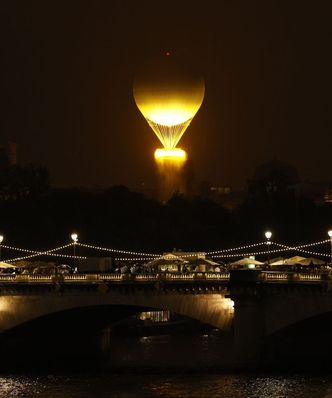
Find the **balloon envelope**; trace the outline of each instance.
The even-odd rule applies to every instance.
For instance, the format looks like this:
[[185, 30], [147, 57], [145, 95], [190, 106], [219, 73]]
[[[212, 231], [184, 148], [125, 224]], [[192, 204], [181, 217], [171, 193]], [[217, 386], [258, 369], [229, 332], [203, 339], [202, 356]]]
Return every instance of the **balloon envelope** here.
[[173, 56], [166, 56], [152, 61], [141, 70], [137, 75], [134, 82], [133, 92], [135, 101], [139, 109], [166, 149], [174, 149], [183, 134], [203, 102], [205, 89], [204, 79], [200, 76], [180, 67]]

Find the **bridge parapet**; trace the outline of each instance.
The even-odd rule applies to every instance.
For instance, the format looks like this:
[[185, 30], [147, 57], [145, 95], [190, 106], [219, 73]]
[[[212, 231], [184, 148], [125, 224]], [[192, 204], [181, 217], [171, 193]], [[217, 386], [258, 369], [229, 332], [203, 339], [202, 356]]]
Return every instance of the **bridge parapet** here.
[[[9, 283], [13, 284], [18, 283], [66, 283], [70, 284], [75, 283], [101, 283], [105, 282], [124, 283], [128, 282], [133, 283], [156, 282], [160, 281], [169, 282], [194, 282], [196, 283], [209, 281], [226, 283], [230, 281], [232, 284], [232, 279], [229, 272], [213, 272], [209, 273], [199, 272], [193, 272], [191, 273], [157, 273], [135, 274], [72, 274], [68, 275], [54, 274], [50, 275], [10, 274], [0, 274], [0, 283]], [[232, 272], [233, 275], [237, 274], [236, 279], [246, 282], [268, 283], [320, 283], [328, 281], [332, 281], [332, 274], [325, 272], [309, 273], [275, 271], [247, 270], [237, 270]]]
[[19, 283], [20, 282], [28, 282], [43, 283], [47, 282], [49, 283], [53, 281], [54, 276], [50, 275], [29, 275], [20, 274], [16, 275], [0, 275], [0, 283], [3, 282]]
[[258, 274], [257, 281], [265, 282], [269, 283], [270, 282], [280, 282], [284, 283], [291, 282], [289, 283], [296, 282], [296, 283], [303, 282], [308, 282], [313, 283], [317, 282], [319, 283], [324, 282], [328, 280], [332, 280], [331, 274], [324, 272], [313, 273], [309, 272], [289, 272], [267, 271], [263, 271]]
[[59, 283], [102, 282], [150, 282], [167, 281], [171, 282], [182, 281], [196, 281], [196, 282], [209, 280], [210, 281], [229, 281], [229, 273], [158, 273], [152, 274], [148, 274], [81, 274], [61, 275], [57, 274], [49, 275], [31, 275], [27, 274], [9, 275], [0, 275], [0, 283]]
[[289, 280], [289, 276], [288, 273], [284, 272], [276, 272], [272, 273], [264, 272], [261, 275], [261, 280], [264, 281], [285, 281]]

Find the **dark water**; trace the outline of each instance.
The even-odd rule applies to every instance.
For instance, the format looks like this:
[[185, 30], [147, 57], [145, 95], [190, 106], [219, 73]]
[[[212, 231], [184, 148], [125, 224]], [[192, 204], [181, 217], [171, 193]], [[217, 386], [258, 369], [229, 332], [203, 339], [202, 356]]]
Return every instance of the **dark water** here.
[[179, 371], [209, 371], [214, 370], [229, 369], [232, 358], [232, 336], [213, 332], [197, 335], [193, 334], [185, 335], [163, 335], [137, 338], [113, 339], [111, 345], [111, 356], [109, 365], [117, 370], [137, 369], [140, 370], [145, 369]]
[[0, 379], [0, 398], [26, 397], [55, 398], [100, 398], [106, 397], [131, 398], [152, 397], [196, 398], [213, 397], [226, 398], [307, 398], [332, 397], [332, 374], [326, 373], [322, 374], [311, 372], [305, 374], [284, 372], [273, 373], [229, 373], [217, 367], [223, 355], [227, 356], [227, 351], [221, 341], [225, 342], [225, 337], [212, 334], [208, 335], [194, 336], [158, 336], [143, 338], [114, 339], [112, 343], [112, 356], [108, 364], [101, 369], [85, 370], [67, 370], [47, 371], [47, 363], [42, 371], [31, 373], [31, 368], [18, 374], [1, 374]]
[[332, 397], [332, 376], [274, 375], [217, 374], [174, 374], [170, 375], [154, 374], [123, 374], [105, 373], [97, 374], [89, 373], [78, 375], [20, 376], [4, 375], [0, 378], [0, 396], [10, 398], [15, 397], [66, 398], [117, 397], [125, 398], [134, 397], [138, 398], [147, 397], [193, 398], [197, 397], [224, 398], [252, 398], [256, 397], [267, 398], [305, 398]]

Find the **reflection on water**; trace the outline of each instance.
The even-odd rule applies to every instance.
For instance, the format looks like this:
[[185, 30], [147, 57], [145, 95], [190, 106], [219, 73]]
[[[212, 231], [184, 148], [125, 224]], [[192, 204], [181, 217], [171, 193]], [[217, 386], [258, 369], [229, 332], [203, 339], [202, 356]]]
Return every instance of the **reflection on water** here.
[[321, 398], [332, 398], [332, 376], [321, 377], [315, 376], [298, 376], [253, 375], [207, 374], [184, 374], [180, 375], [174, 374], [168, 376], [145, 374], [119, 374], [105, 373], [97, 374], [87, 374], [67, 376], [57, 375], [52, 375], [40, 377], [34, 376], [2, 376], [0, 380], [0, 394], [1, 398], [23, 397], [28, 398], [90, 398], [98, 396], [98, 398], [108, 397], [129, 398], [134, 397], [139, 398], [143, 397], [194, 398], [198, 397], [221, 398]]
[[[332, 374], [316, 375], [318, 374], [306, 375], [241, 373], [237, 374], [223, 373], [220, 369], [216, 371], [217, 365], [227, 353], [224, 345], [218, 343], [227, 341], [224, 337], [214, 333], [197, 336], [159, 336], [114, 340], [112, 346], [112, 356], [109, 363], [103, 369], [83, 372], [62, 371], [51, 374], [40, 373], [11, 374], [0, 375], [0, 398], [24, 397], [29, 398], [107, 398], [140, 398], [144, 397], [159, 398], [257, 398], [332, 398]], [[212, 372], [211, 367], [215, 368]]]
[[166, 335], [135, 338], [113, 339], [111, 347], [111, 352], [110, 365], [117, 370], [129, 368], [135, 368], [139, 363], [139, 368], [167, 369], [194, 370], [210, 369], [219, 370], [223, 368], [229, 368], [232, 360], [232, 336], [229, 334], [212, 333], [201, 335]]

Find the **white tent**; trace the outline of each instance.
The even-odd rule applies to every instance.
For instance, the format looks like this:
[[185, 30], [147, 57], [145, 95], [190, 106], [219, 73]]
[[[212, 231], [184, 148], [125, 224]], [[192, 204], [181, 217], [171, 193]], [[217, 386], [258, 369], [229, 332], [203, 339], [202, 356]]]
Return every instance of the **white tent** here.
[[245, 257], [245, 258], [236, 261], [230, 264], [233, 265], [247, 266], [250, 265], [261, 265], [265, 263], [252, 259], [248, 258]]
[[178, 266], [189, 262], [187, 261], [182, 258], [171, 253], [168, 253], [151, 261], [144, 265], [147, 267], [156, 268], [171, 266]]
[[0, 269], [7, 269], [16, 268], [16, 266], [15, 265], [3, 262], [0, 262]]
[[203, 272], [205, 272], [216, 269], [214, 268], [216, 267], [220, 267], [220, 263], [207, 259], [203, 258], [197, 258], [192, 260], [191, 261], [190, 259], [188, 264], [189, 268], [194, 269], [194, 267], [196, 271]]
[[301, 264], [301, 260], [302, 261], [308, 260], [304, 257], [298, 256], [293, 256], [293, 257], [285, 259], [283, 259], [273, 262], [269, 263], [270, 266], [286, 265], [290, 265]]
[[193, 260], [189, 260], [189, 264], [191, 265], [193, 264], [198, 265], [203, 264], [211, 266], [220, 266], [220, 263], [218, 263], [212, 260], [206, 259], [195, 259]]
[[[283, 263], [285, 259], [284, 257], [280, 256], [278, 257], [274, 257], [276, 258], [269, 259], [268, 264], [271, 265], [275, 265], [273, 264], [279, 265]], [[267, 261], [264, 262], [267, 264]]]
[[285, 263], [285, 259], [279, 259], [281, 260], [274, 261], [269, 263], [269, 266], [275, 266], [284, 265], [288, 265]]
[[301, 264], [301, 261], [307, 260], [306, 259], [305, 257], [297, 256], [293, 256], [293, 257], [286, 259], [285, 262], [288, 266], [289, 265]]
[[299, 262], [299, 264], [308, 266], [309, 265], [324, 265], [326, 262], [317, 258], [311, 257], [304, 259]]

